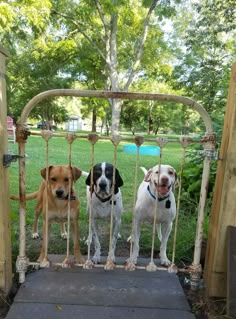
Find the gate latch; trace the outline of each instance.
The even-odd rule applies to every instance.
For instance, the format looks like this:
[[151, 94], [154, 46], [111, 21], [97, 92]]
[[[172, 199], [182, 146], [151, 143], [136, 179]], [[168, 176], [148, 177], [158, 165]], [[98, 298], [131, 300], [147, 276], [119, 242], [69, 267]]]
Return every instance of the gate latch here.
[[10, 167], [11, 162], [15, 162], [18, 160], [16, 159], [23, 158], [25, 157], [23, 156], [11, 154], [4, 154], [3, 157], [3, 167], [8, 168], [6, 167]]

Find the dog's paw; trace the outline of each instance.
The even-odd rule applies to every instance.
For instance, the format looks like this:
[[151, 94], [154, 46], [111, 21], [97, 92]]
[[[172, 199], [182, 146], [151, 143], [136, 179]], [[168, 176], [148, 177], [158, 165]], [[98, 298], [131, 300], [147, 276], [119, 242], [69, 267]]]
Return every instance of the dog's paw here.
[[101, 259], [100, 255], [96, 255], [96, 253], [92, 258], [93, 263], [95, 264], [99, 264], [101, 260]]
[[125, 264], [132, 264], [136, 265], [137, 263], [137, 258], [131, 257], [129, 258], [125, 261]]
[[136, 268], [137, 260], [136, 258], [136, 261], [133, 261], [133, 258], [128, 258], [125, 262], [125, 269], [128, 271], [134, 271]]
[[161, 257], [160, 260], [161, 265], [167, 267], [171, 265], [171, 261], [166, 257]]
[[129, 243], [130, 245], [132, 238], [131, 234], [127, 239], [127, 241], [126, 239], [127, 243]]
[[75, 255], [76, 262], [80, 264], [84, 264], [85, 262], [85, 260], [82, 255], [77, 255], [76, 257]]
[[32, 239], [36, 239], [39, 238], [39, 234], [36, 232], [34, 233], [32, 233]]
[[105, 267], [104, 265], [104, 270], [114, 270], [115, 268], [115, 264], [112, 260], [108, 258]]
[[61, 238], [63, 239], [67, 239], [68, 237], [68, 236], [67, 232], [63, 232], [65, 233], [61, 233]]

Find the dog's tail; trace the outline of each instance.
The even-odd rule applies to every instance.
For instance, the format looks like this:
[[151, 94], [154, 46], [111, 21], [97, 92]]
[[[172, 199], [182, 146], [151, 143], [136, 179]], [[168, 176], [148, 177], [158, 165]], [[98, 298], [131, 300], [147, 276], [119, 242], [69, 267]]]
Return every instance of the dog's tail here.
[[[37, 191], [33, 193], [31, 193], [26, 195], [26, 200], [29, 200], [36, 199], [38, 195], [38, 191]], [[12, 195], [11, 194], [10, 199], [14, 200], [18, 200], [20, 199], [19, 195]]]
[[89, 173], [84, 171], [82, 171], [82, 176], [88, 177]]
[[148, 171], [147, 170], [145, 167], [141, 167], [139, 168], [143, 171], [144, 175], [146, 175]]

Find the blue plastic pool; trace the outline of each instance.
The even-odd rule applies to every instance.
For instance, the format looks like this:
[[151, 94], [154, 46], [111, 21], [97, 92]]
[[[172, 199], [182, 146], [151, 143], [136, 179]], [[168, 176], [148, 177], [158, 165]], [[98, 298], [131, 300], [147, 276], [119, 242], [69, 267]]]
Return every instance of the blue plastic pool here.
[[[160, 148], [157, 146], [146, 145], [142, 145], [141, 147], [140, 145], [140, 155], [146, 155], [155, 156], [159, 156], [160, 154]], [[137, 152], [137, 146], [134, 144], [127, 144], [123, 146], [123, 151], [126, 153], [132, 154], [136, 154]]]

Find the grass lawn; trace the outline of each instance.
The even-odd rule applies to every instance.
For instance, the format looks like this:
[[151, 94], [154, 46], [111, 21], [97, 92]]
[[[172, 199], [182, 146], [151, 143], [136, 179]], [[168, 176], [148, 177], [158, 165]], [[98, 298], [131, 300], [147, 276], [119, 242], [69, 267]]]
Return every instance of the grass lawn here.
[[[128, 250], [126, 240], [131, 231], [134, 184], [134, 180], [136, 160], [136, 155], [123, 152], [123, 148], [124, 142], [121, 142], [117, 149], [117, 166], [124, 181], [124, 185], [121, 189], [123, 198], [124, 211], [121, 228], [121, 233], [122, 237], [118, 242], [118, 254], [122, 254]], [[27, 141], [26, 146], [26, 192], [29, 193], [37, 190], [42, 179], [40, 173], [40, 169], [46, 166], [45, 152], [45, 141], [39, 136], [30, 136]], [[195, 235], [196, 223], [196, 216], [189, 216], [188, 211], [183, 211], [180, 207], [180, 215], [176, 254], [177, 260], [191, 261]], [[87, 139], [80, 138], [75, 140], [72, 145], [72, 165], [76, 166], [85, 171], [89, 171], [91, 164], [91, 146]], [[88, 236], [88, 220], [86, 212], [85, 177], [82, 176], [75, 185], [80, 200], [81, 207], [80, 216], [81, 244], [85, 255], [87, 250], [84, 239]], [[59, 164], [64, 165], [68, 163], [68, 143], [64, 138], [54, 137], [49, 142], [49, 164]], [[26, 218], [27, 224], [27, 255], [35, 261], [38, 256], [41, 243], [40, 240], [31, 240], [30, 236], [32, 223], [33, 222], [35, 201], [28, 201]], [[182, 155], [181, 144], [174, 142], [167, 144], [163, 151], [162, 162], [171, 165], [179, 172]], [[95, 163], [105, 161], [113, 163], [114, 156], [113, 152], [114, 148], [110, 141], [105, 141], [99, 140], [95, 146]], [[19, 232], [19, 225], [18, 202], [11, 201], [12, 232], [13, 256], [17, 256]], [[59, 228], [56, 224], [52, 231], [49, 244], [49, 253], [65, 253], [66, 249], [66, 241], [63, 241], [58, 234]], [[140, 254], [150, 255], [151, 247], [151, 225], [144, 223], [140, 241]], [[12, 163], [10, 169], [10, 180], [11, 194], [18, 194], [18, 163]], [[140, 155], [139, 165], [149, 168], [157, 164], [160, 158], [156, 156]], [[105, 255], [107, 254], [108, 237], [108, 228], [103, 224], [101, 227], [104, 237]], [[17, 154], [18, 144], [9, 144], [9, 150]], [[169, 241], [169, 257], [171, 257], [172, 245], [172, 235]], [[138, 184], [143, 178], [143, 173], [139, 169]], [[155, 252], [157, 253], [159, 248], [159, 242], [156, 242]], [[149, 145], [154, 143], [148, 142], [143, 145]]]

